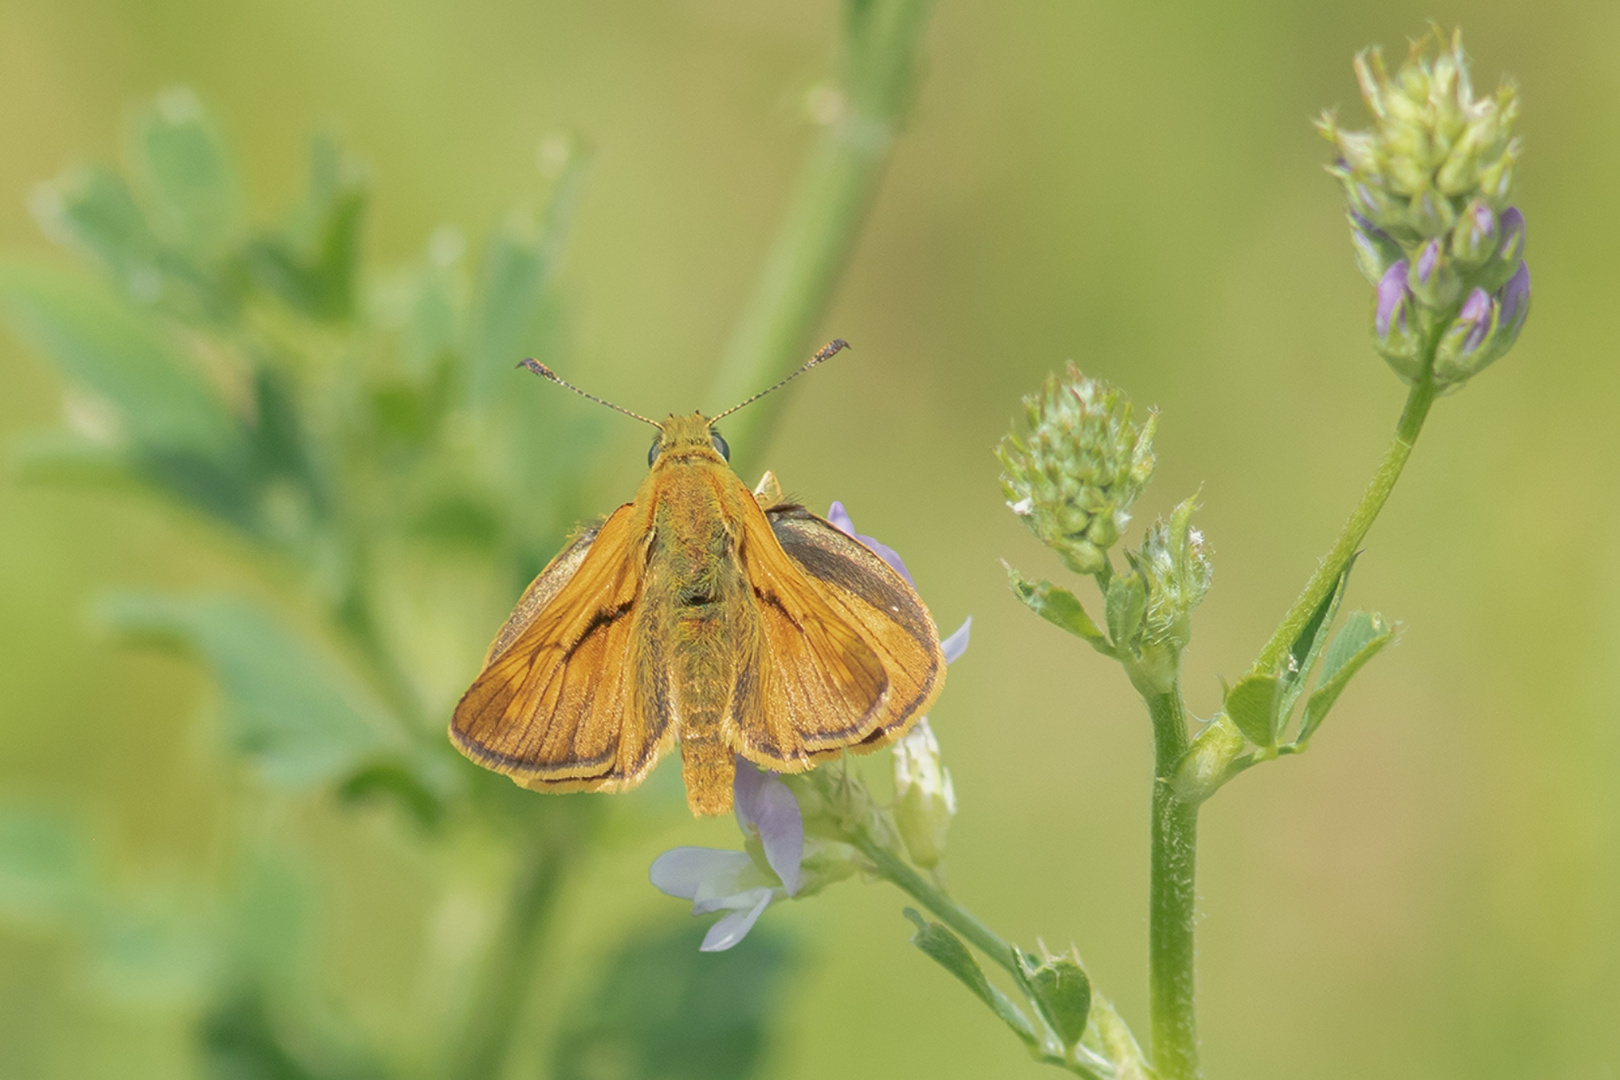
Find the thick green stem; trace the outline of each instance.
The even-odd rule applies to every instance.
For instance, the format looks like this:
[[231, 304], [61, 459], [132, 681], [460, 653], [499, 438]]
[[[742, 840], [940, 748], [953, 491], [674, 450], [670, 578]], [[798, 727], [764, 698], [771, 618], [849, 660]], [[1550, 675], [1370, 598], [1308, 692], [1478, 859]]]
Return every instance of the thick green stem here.
[[946, 893], [909, 865], [896, 853], [864, 834], [856, 838], [856, 845], [876, 866], [882, 876], [911, 896], [996, 963], [1018, 979], [1019, 975], [1015, 949], [974, 915], [958, 904]]
[[1200, 1075], [1195, 1014], [1195, 960], [1197, 805], [1177, 798], [1171, 780], [1189, 745], [1178, 684], [1167, 692], [1146, 697], [1153, 727], [1155, 755], [1155, 780], [1151, 803], [1150, 963], [1151, 1053], [1154, 1067], [1161, 1080], [1192, 1080]]
[[[756, 392], [809, 358], [814, 334], [854, 248], [908, 104], [920, 43], [931, 5], [927, 0], [869, 0], [847, 3], [840, 77], [832, 105], [837, 114], [822, 133], [805, 167], [767, 261], [722, 358], [709, 398], [712, 409], [726, 408]], [[744, 470], [757, 461], [764, 449], [757, 435], [767, 429], [786, 397], [774, 394], [727, 420], [729, 440]]]
[[538, 955], [569, 860], [567, 843], [543, 835], [531, 838], [520, 853], [502, 923], [489, 946], [453, 1055], [448, 1075], [454, 1080], [492, 1080], [500, 1075], [508, 1055]]
[[1338, 538], [1255, 661], [1252, 671], [1271, 672], [1277, 668], [1318, 606], [1336, 584], [1345, 565], [1354, 554], [1385, 504], [1409, 457], [1435, 397], [1435, 389], [1431, 379], [1425, 379], [1412, 387], [1392, 441], [1367, 489]]

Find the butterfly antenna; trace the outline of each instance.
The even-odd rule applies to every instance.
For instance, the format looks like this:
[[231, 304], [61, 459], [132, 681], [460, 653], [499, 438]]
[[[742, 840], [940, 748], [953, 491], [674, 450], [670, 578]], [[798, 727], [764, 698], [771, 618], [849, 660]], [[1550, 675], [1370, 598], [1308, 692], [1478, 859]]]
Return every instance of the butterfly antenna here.
[[781, 388], [802, 374], [832, 357], [842, 350], [850, 348], [849, 344], [842, 339], [834, 339], [819, 350], [802, 366], [776, 384], [727, 409], [711, 418], [711, 424]]
[[662, 430], [662, 426], [653, 420], [588, 393], [572, 385], [552, 371], [549, 367], [535, 359], [529, 357], [518, 365], [593, 402]]

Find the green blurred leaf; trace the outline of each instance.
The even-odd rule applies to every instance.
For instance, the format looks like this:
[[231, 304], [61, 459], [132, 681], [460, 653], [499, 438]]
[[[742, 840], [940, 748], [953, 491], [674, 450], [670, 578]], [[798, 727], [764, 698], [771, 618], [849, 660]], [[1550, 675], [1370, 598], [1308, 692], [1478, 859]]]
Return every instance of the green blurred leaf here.
[[423, 769], [394, 762], [377, 762], [363, 767], [345, 780], [337, 791], [345, 802], [359, 803], [377, 800], [389, 800], [401, 807], [424, 829], [433, 829], [443, 822], [447, 812], [441, 789], [435, 789], [424, 782]]
[[131, 128], [132, 153], [151, 200], [154, 224], [158, 231], [182, 247], [207, 258], [222, 257], [242, 231], [242, 198], [231, 156], [213, 119], [190, 88], [178, 87], [166, 91], [134, 116]]
[[307, 1033], [288, 1031], [289, 1025], [274, 1013], [262, 989], [250, 984], [222, 998], [201, 1020], [197, 1030], [202, 1059], [202, 1074], [210, 1080], [381, 1080], [388, 1072], [368, 1054], [311, 1039]]
[[763, 1061], [778, 989], [793, 960], [785, 943], [767, 927], [756, 927], [742, 946], [715, 954], [698, 951], [703, 929], [680, 925], [651, 929], [628, 939], [599, 966], [601, 985], [591, 996], [578, 1000], [566, 1015], [556, 1040], [551, 1073], [558, 1080], [741, 1080], [756, 1075]]
[[1352, 677], [1374, 656], [1394, 638], [1395, 631], [1375, 613], [1356, 611], [1347, 617], [1345, 625], [1327, 649], [1323, 657], [1321, 678], [1307, 702], [1297, 741], [1302, 747], [1323, 721]]
[[1030, 997], [1066, 1048], [1075, 1046], [1084, 1035], [1091, 1007], [1092, 992], [1089, 980], [1076, 954], [1049, 956], [1040, 961], [1020, 950], [1017, 954], [1022, 981]]
[[1141, 575], [1134, 570], [1114, 575], [1110, 580], [1105, 595], [1105, 617], [1114, 647], [1119, 650], [1129, 651], [1134, 649], [1134, 643], [1144, 620], [1146, 608], [1146, 589]]
[[12, 806], [0, 808], [0, 918], [42, 926], [53, 926], [84, 912], [93, 895], [94, 875], [88, 842], [77, 821], [38, 807]]
[[942, 924], [928, 921], [909, 906], [903, 913], [918, 927], [910, 941], [954, 976], [987, 1005], [1016, 1035], [1030, 1047], [1038, 1047], [1040, 1040], [1028, 1018], [1005, 994], [989, 982], [967, 946], [951, 931]]
[[168, 454], [184, 453], [218, 463], [239, 460], [243, 446], [239, 422], [209, 382], [155, 319], [108, 293], [104, 286], [77, 275], [40, 265], [0, 263], [0, 308], [20, 338], [52, 361], [67, 376], [115, 408], [137, 451], [149, 449]]
[[1261, 747], [1274, 746], [1279, 735], [1281, 690], [1278, 678], [1272, 675], [1247, 675], [1231, 688], [1225, 697], [1224, 710], [1235, 726], [1252, 742]]
[[1079, 599], [1071, 592], [1044, 579], [1032, 584], [1018, 571], [1008, 566], [1009, 584], [1015, 595], [1034, 612], [1049, 622], [1081, 638], [1106, 655], [1114, 655], [1106, 637], [1085, 612]]
[[283, 230], [252, 242], [245, 251], [248, 267], [260, 285], [281, 298], [294, 309], [313, 318], [332, 321], [348, 319], [357, 311], [362, 226], [369, 201], [369, 186], [363, 173], [331, 139], [317, 138], [312, 145], [309, 185], [305, 199]]
[[378, 699], [326, 652], [292, 631], [267, 611], [246, 600], [225, 596], [177, 597], [154, 595], [125, 595], [106, 598], [100, 605], [100, 616], [116, 630], [135, 639], [180, 648], [208, 666], [220, 686], [232, 748], [249, 759], [266, 784], [304, 789], [350, 775], [375, 758], [396, 759], [407, 749], [398, 726]]
[[189, 256], [159, 239], [120, 174], [97, 165], [76, 168], [55, 182], [39, 185], [30, 202], [40, 225], [51, 238], [76, 250], [99, 267], [123, 294], [140, 306], [158, 305], [189, 321], [217, 322], [235, 313], [235, 300], [229, 280], [200, 268]]
[[72, 246], [100, 265], [132, 297], [150, 302], [161, 290], [158, 262], [160, 245], [122, 176], [102, 166], [84, 166], [71, 171], [55, 182], [39, 185], [30, 202], [41, 227], [52, 239]]

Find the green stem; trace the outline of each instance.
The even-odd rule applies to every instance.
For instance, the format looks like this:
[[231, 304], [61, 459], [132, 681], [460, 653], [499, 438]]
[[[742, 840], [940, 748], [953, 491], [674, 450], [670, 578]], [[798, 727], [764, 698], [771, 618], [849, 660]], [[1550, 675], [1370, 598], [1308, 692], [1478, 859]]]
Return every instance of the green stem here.
[[1274, 672], [1322, 600], [1336, 584], [1345, 564], [1354, 554], [1386, 502], [1408, 459], [1434, 400], [1436, 391], [1431, 378], [1426, 378], [1412, 387], [1392, 441], [1367, 489], [1338, 538], [1255, 661], [1253, 672]]
[[856, 837], [856, 847], [874, 863], [882, 876], [911, 896], [1015, 978], [1020, 979], [1015, 948], [911, 866], [898, 854], [863, 833]]
[[1177, 798], [1171, 780], [1189, 745], [1179, 686], [1173, 684], [1168, 692], [1146, 697], [1153, 727], [1155, 755], [1155, 781], [1152, 795], [1149, 971], [1152, 1061], [1160, 1080], [1192, 1080], [1200, 1075], [1195, 1014], [1195, 960], [1197, 805]]
[[522, 848], [501, 926], [489, 947], [470, 1000], [462, 1031], [455, 1044], [449, 1075], [454, 1080], [490, 1080], [500, 1075], [506, 1061], [538, 953], [569, 861], [568, 848], [563, 843], [542, 833]]
[[[899, 855], [863, 832], [856, 837], [855, 844], [877, 867], [881, 875], [916, 900], [1009, 973], [1018, 985], [1023, 986], [1023, 977], [1018, 968], [1017, 950], [932, 882], [914, 869]], [[1088, 1080], [1101, 1080], [1111, 1065], [1081, 1046], [1067, 1053], [1047, 1028], [1037, 1009], [1034, 1018], [1048, 1035], [1029, 1048], [1035, 1060], [1062, 1068]]]
[[[836, 118], [824, 130], [807, 162], [766, 263], [721, 360], [709, 398], [715, 409], [730, 407], [785, 374], [809, 357], [814, 334], [853, 251], [911, 97], [916, 61], [931, 5], [930, 0], [850, 0], [846, 6]], [[756, 435], [768, 428], [786, 398], [775, 394], [728, 419], [729, 441], [744, 461], [755, 462], [764, 449]]]

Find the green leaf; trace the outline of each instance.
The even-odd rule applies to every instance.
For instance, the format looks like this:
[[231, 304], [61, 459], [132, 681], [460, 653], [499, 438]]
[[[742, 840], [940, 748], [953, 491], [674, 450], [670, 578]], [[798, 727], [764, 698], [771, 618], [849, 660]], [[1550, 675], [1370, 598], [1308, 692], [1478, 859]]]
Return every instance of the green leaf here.
[[1117, 575], [1110, 579], [1105, 598], [1105, 614], [1110, 636], [1116, 650], [1129, 652], [1135, 650], [1135, 640], [1143, 623], [1146, 607], [1146, 588], [1142, 577], [1134, 569]]
[[30, 203], [41, 226], [54, 240], [73, 246], [99, 264], [130, 296], [151, 301], [161, 287], [158, 263], [160, 245], [122, 176], [102, 166], [85, 166], [73, 170], [55, 182], [40, 186]]
[[96, 264], [122, 294], [142, 308], [157, 305], [187, 321], [218, 322], [236, 312], [233, 280], [200, 267], [188, 254], [160, 240], [120, 174], [100, 166], [75, 168], [57, 181], [38, 187], [30, 203], [43, 229], [53, 240], [70, 246]]
[[1091, 985], [1077, 955], [1073, 953], [1046, 957], [1040, 961], [1021, 951], [1017, 952], [1022, 980], [1033, 1001], [1066, 1048], [1075, 1046], [1084, 1035], [1091, 1007]]
[[222, 596], [125, 595], [107, 598], [100, 606], [100, 614], [114, 629], [134, 639], [174, 647], [196, 657], [212, 671], [222, 694], [229, 739], [234, 750], [249, 759], [264, 783], [298, 790], [349, 776], [374, 759], [398, 759], [407, 747], [396, 723], [376, 697], [327, 653], [299, 636], [264, 609], [244, 599]]
[[392, 800], [424, 829], [435, 829], [446, 816], [447, 808], [439, 790], [424, 781], [423, 769], [396, 762], [380, 761], [365, 766], [343, 781], [337, 792], [345, 802], [358, 803], [381, 799]]
[[154, 318], [110, 294], [105, 287], [81, 276], [38, 265], [0, 263], [0, 308], [20, 339], [55, 363], [62, 373], [114, 407], [137, 450], [148, 447], [171, 453], [181, 451], [215, 461], [235, 461], [241, 453], [242, 438], [238, 421], [202, 373]]
[[369, 201], [369, 187], [362, 172], [331, 139], [318, 139], [313, 143], [308, 190], [304, 201], [281, 232], [255, 240], [245, 251], [248, 267], [260, 285], [311, 318], [334, 321], [350, 318], [357, 309], [362, 224]]
[[567, 1010], [555, 1040], [550, 1075], [558, 1080], [613, 1080], [630, 1076], [665, 1080], [742, 1080], [757, 1075], [767, 1056], [779, 990], [792, 969], [794, 957], [785, 940], [766, 926], [757, 926], [743, 943], [727, 951], [706, 954], [697, 948], [703, 931], [684, 920], [678, 924], [657, 926], [629, 937], [608, 957], [596, 963], [599, 985]]
[[1285, 726], [1316, 662], [1325, 644], [1347, 589], [1349, 577], [1359, 553], [1353, 553], [1343, 568], [1333, 590], [1321, 601], [1291, 647], [1289, 669], [1281, 674], [1282, 688], [1282, 699], [1279, 706], [1280, 728]]
[[289, 1030], [292, 1026], [274, 1008], [262, 987], [248, 985], [222, 998], [202, 1016], [197, 1032], [202, 1076], [210, 1080], [384, 1080], [389, 1074], [385, 1066], [363, 1047], [338, 1046], [308, 1031]]
[[191, 89], [180, 87], [165, 91], [135, 116], [130, 133], [136, 161], [150, 197], [157, 229], [183, 247], [207, 258], [222, 257], [242, 229], [242, 197], [231, 157], [216, 124]]
[[1001, 991], [989, 982], [968, 948], [953, 932], [941, 924], [927, 921], [915, 910], [908, 907], [903, 912], [918, 928], [910, 941], [954, 976], [979, 998], [1023, 1041], [1031, 1047], [1039, 1047], [1039, 1037], [1025, 1014]]
[[1374, 656], [1394, 638], [1395, 631], [1376, 614], [1357, 610], [1347, 617], [1345, 625], [1327, 649], [1322, 662], [1322, 674], [1317, 686], [1307, 701], [1297, 743], [1303, 746], [1325, 718], [1352, 677]]
[[84, 832], [72, 819], [37, 807], [15, 806], [0, 808], [0, 918], [33, 925], [53, 926], [76, 914], [83, 914], [93, 897], [94, 877], [91, 855]]
[[1247, 675], [1229, 690], [1225, 699], [1224, 710], [1233, 723], [1251, 742], [1263, 747], [1274, 746], [1279, 734], [1281, 693], [1278, 677], [1270, 675]]
[[1079, 599], [1071, 592], [1044, 579], [1037, 583], [1031, 583], [1018, 571], [1008, 566], [1009, 585], [1016, 596], [1033, 611], [1049, 622], [1085, 640], [1100, 652], [1109, 655], [1114, 654], [1106, 637], [1085, 612]]

